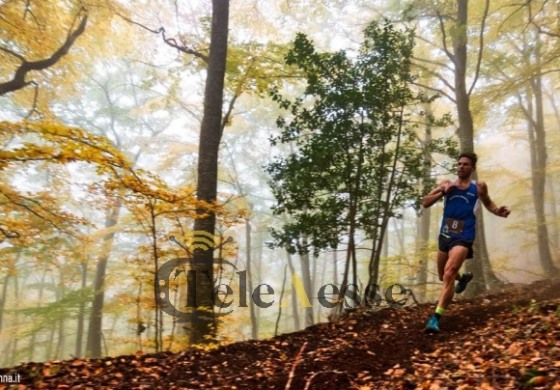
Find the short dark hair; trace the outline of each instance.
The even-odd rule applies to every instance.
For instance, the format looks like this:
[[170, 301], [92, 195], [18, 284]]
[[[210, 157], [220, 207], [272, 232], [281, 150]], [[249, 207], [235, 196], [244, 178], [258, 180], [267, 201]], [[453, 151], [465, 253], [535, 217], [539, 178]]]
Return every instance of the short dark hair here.
[[476, 167], [478, 156], [473, 152], [472, 152], [466, 151], [468, 152], [463, 152], [459, 155], [458, 160], [462, 158], [463, 157], [469, 158], [473, 167]]

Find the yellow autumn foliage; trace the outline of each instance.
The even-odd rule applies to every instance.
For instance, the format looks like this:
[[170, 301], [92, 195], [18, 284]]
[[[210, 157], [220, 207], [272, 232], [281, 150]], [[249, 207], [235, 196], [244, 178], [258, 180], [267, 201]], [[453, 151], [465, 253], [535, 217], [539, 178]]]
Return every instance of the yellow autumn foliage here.
[[81, 129], [43, 122], [36, 123], [28, 122], [13, 123], [9, 122], [0, 122], [0, 130], [5, 138], [15, 140], [0, 151], [0, 170], [5, 168], [12, 164], [33, 161], [50, 161], [60, 163], [67, 163], [75, 161], [82, 161], [95, 164], [105, 170], [111, 170], [115, 168], [130, 170], [131, 165], [123, 154], [110, 143], [106, 138], [94, 135]]
[[85, 75], [97, 58], [118, 53], [122, 54], [137, 47], [131, 42], [132, 36], [124, 31], [131, 27], [125, 23], [119, 23], [120, 19], [116, 15], [126, 13], [117, 2], [106, 0], [59, 0], [39, 1], [12, 0], [0, 2], [0, 67], [0, 85], [13, 80], [19, 68], [24, 64], [49, 60], [64, 47], [70, 36], [82, 27], [86, 28], [55, 63], [42, 70], [32, 70], [25, 75], [25, 84], [19, 88], [10, 92], [14, 101], [22, 106], [25, 110], [50, 120], [54, 120], [49, 103], [57, 96], [69, 96], [76, 93], [76, 81]]

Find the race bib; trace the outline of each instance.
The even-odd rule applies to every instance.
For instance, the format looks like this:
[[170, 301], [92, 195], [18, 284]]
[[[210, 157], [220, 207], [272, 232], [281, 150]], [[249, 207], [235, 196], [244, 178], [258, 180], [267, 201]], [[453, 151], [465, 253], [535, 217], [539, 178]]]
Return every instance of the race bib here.
[[463, 231], [464, 225], [464, 221], [462, 220], [455, 219], [451, 218], [447, 218], [445, 221], [445, 226], [444, 231], [456, 234], [461, 234]]

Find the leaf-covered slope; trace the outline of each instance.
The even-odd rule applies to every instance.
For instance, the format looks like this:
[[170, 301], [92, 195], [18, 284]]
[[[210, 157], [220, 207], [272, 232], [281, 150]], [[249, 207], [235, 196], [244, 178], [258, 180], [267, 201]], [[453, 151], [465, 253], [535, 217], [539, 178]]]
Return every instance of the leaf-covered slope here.
[[400, 309], [388, 309], [376, 312], [356, 311], [336, 323], [320, 324], [301, 331], [266, 340], [235, 343], [213, 351], [187, 351], [180, 354], [134, 355], [92, 360], [57, 361], [44, 363], [28, 363], [13, 368], [0, 370], [0, 375], [18, 373], [27, 388], [67, 389], [72, 388], [111, 389], [246, 388], [339, 389], [343, 388], [380, 389], [435, 389], [447, 387], [454, 389], [503, 389], [542, 388], [560, 390], [560, 278], [517, 287], [470, 301], [455, 302], [443, 318], [441, 334], [428, 336], [422, 331], [425, 321], [434, 305]]

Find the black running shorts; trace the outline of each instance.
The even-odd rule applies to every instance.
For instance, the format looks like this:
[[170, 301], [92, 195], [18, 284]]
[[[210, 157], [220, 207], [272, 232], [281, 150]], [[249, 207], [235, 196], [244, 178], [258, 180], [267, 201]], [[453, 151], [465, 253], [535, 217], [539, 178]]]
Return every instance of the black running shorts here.
[[455, 246], [462, 246], [468, 248], [468, 253], [466, 257], [468, 259], [473, 258], [473, 241], [457, 238], [450, 237], [440, 233], [438, 241], [438, 249], [443, 252], [447, 253]]

